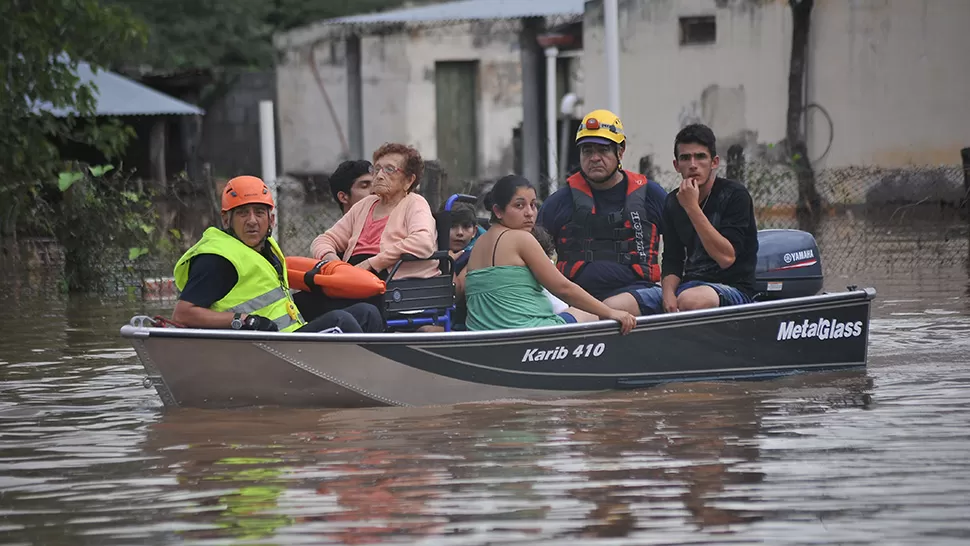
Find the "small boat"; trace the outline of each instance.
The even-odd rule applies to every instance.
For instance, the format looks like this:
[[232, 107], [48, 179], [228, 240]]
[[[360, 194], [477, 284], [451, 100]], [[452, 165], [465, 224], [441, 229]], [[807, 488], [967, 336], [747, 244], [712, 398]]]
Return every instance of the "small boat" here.
[[350, 334], [334, 333], [289, 333], [156, 327], [149, 317], [135, 317], [120, 333], [131, 342], [146, 370], [145, 386], [155, 388], [166, 407], [220, 408], [263, 406], [346, 408], [385, 406], [422, 406], [508, 399], [547, 399], [573, 397], [603, 391], [641, 388], [667, 382], [760, 379], [805, 372], [866, 367], [871, 304], [876, 292], [869, 288], [821, 294], [821, 264], [812, 235], [792, 230], [766, 230], [759, 233], [758, 301], [745, 305], [640, 317], [633, 332], [622, 337], [615, 321], [484, 332]]
[[147, 371], [146, 385], [155, 387], [166, 407], [224, 408], [257, 405], [342, 408], [378, 406], [416, 406], [505, 399], [540, 399], [575, 396], [596, 391], [637, 388], [674, 381], [769, 378], [799, 372], [866, 367], [870, 307], [875, 291], [866, 289], [714, 309], [641, 317], [632, 333], [622, 337], [613, 321], [527, 329], [476, 332], [362, 334], [322, 334], [159, 328], [136, 321], [121, 328], [121, 335], [130, 340]]

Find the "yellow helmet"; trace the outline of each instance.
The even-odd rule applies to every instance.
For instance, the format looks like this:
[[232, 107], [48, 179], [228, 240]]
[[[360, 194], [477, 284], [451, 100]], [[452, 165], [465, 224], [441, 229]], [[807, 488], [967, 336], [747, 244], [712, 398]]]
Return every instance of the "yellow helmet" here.
[[612, 144], [622, 145], [625, 141], [623, 126], [618, 116], [606, 109], [599, 109], [591, 112], [584, 117], [577, 132], [575, 140], [577, 146], [583, 142], [597, 142], [603, 144]]

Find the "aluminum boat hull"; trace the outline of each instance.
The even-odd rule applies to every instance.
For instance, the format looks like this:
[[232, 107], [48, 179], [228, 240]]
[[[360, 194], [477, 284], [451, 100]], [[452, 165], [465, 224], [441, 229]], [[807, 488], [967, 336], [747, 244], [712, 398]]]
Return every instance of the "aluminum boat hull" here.
[[600, 391], [638, 388], [674, 381], [759, 379], [804, 372], [866, 367], [871, 303], [876, 291], [868, 289], [723, 308], [640, 317], [634, 332], [621, 337], [614, 321], [527, 329], [481, 332], [361, 334], [309, 334], [123, 326], [120, 334], [131, 341], [147, 372], [146, 386], [153, 386], [166, 406], [204, 408], [267, 406], [343, 408], [385, 406], [421, 406], [507, 399], [544, 399], [570, 397]]

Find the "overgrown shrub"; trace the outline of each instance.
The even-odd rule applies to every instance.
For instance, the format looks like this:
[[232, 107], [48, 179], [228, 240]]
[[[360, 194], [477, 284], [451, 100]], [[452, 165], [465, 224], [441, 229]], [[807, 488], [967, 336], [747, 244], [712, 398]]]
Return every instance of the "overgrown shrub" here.
[[138, 284], [145, 273], [143, 265], [155, 258], [161, 261], [173, 261], [171, 256], [177, 252], [177, 243], [181, 235], [175, 230], [161, 232], [158, 227], [158, 217], [152, 205], [152, 192], [144, 188], [127, 174], [114, 169], [111, 165], [89, 167], [74, 165], [73, 169], [61, 172], [58, 181], [58, 187], [63, 194], [59, 203], [50, 205], [50, 229], [65, 250], [65, 279], [68, 291], [107, 293]]

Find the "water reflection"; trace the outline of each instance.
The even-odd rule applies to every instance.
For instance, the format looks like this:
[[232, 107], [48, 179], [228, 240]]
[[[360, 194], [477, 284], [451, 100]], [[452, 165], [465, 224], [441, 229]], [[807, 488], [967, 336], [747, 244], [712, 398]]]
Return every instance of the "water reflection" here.
[[0, 542], [34, 544], [425, 543], [596, 543], [609, 544], [762, 542], [767, 543], [958, 543], [970, 539], [965, 513], [970, 493], [970, 395], [970, 373], [965, 364], [970, 345], [966, 270], [963, 265], [887, 275], [883, 259], [873, 269], [830, 276], [827, 289], [840, 290], [847, 284], [874, 285], [881, 291], [874, 305], [868, 372], [809, 374], [760, 383], [685, 384], [550, 403], [511, 402], [431, 408], [400, 408], [332, 412], [279, 410], [163, 411], [154, 391], [142, 388], [143, 369], [117, 330], [133, 314], [168, 314], [171, 303], [62, 296], [39, 276], [3, 285], [0, 295], [0, 443]]
[[499, 534], [512, 538], [627, 537], [656, 530], [716, 530], [720, 533], [761, 520], [766, 514], [745, 492], [766, 478], [759, 467], [761, 440], [775, 432], [764, 426], [764, 416], [820, 413], [835, 408], [866, 408], [872, 383], [864, 371], [761, 384], [701, 384], [567, 402], [489, 404], [434, 408], [347, 411], [327, 413], [309, 411], [171, 412], [149, 427], [143, 448], [147, 456], [158, 457], [156, 472], [176, 476], [180, 499], [193, 503], [182, 515], [192, 528], [179, 534], [191, 540], [222, 538], [281, 540], [307, 534], [317, 540], [351, 544], [398, 541], [405, 537]]

